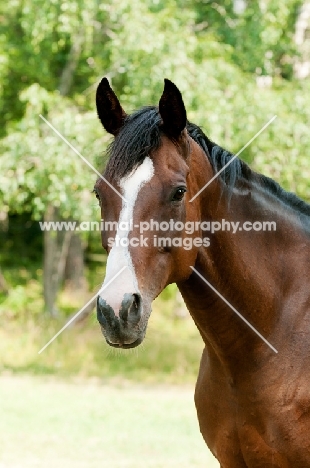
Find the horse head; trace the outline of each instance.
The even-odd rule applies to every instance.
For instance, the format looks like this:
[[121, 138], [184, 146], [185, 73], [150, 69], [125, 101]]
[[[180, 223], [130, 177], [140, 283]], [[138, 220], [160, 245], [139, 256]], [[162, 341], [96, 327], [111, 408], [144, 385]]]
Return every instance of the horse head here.
[[105, 130], [113, 135], [114, 139], [109, 148], [109, 160], [103, 176], [96, 182], [95, 192], [100, 204], [103, 223], [102, 244], [108, 253], [106, 276], [97, 300], [97, 317], [107, 343], [112, 346], [130, 348], [139, 345], [144, 339], [153, 301], [169, 283], [185, 281], [192, 273], [190, 266], [194, 264], [199, 249], [203, 247], [199, 225], [199, 202], [189, 202], [199, 189], [201, 168], [206, 164], [206, 158], [199, 146], [188, 134], [186, 112], [180, 91], [171, 81], [165, 80], [164, 90], [157, 107], [146, 107], [128, 116], [122, 108], [108, 81], [105, 77], [98, 86], [96, 98], [98, 116]]

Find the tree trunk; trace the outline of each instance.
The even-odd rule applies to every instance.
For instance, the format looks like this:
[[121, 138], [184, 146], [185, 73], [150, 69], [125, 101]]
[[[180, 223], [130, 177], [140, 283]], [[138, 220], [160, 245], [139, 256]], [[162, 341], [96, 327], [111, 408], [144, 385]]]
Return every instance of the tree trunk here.
[[[66, 285], [66, 289], [70, 291], [68, 292], [74, 295], [75, 300], [76, 296], [80, 297], [83, 303], [87, 303], [94, 293], [90, 294], [86, 291], [88, 290], [84, 270], [84, 247], [80, 237], [76, 234], [73, 234], [70, 245], [67, 261], [65, 272]], [[82, 323], [88, 318], [93, 311], [96, 305], [97, 298], [95, 297], [91, 303], [78, 316], [68, 327], [72, 327]], [[72, 319], [76, 315], [76, 311], [69, 317], [68, 321]]]
[[[62, 231], [44, 230], [44, 263], [43, 267], [44, 275], [43, 274], [44, 282], [44, 292], [45, 310], [52, 316], [57, 316], [56, 300], [59, 287], [63, 278], [72, 232], [70, 231]], [[44, 219], [47, 222], [58, 221], [57, 210], [51, 205], [49, 205], [46, 211]]]
[[[44, 292], [45, 310], [52, 316], [57, 315], [56, 301], [58, 290], [63, 279], [67, 261], [67, 258], [72, 238], [77, 236], [71, 232], [61, 231], [44, 231], [44, 263], [43, 267], [44, 277]], [[64, 96], [69, 94], [73, 81], [74, 73], [78, 63], [82, 48], [83, 38], [83, 34], [78, 34], [76, 38], [72, 38], [72, 44], [67, 61], [60, 78], [59, 87], [60, 94]], [[76, 253], [72, 254], [75, 259], [75, 265], [77, 269], [74, 281], [78, 282], [77, 277], [81, 280], [83, 273], [83, 259], [82, 250], [77, 254], [78, 247], [73, 247]], [[46, 221], [58, 221], [57, 210], [51, 205], [47, 207], [44, 219]], [[78, 240], [74, 240], [74, 245], [78, 244]], [[74, 267], [72, 265], [71, 273]], [[71, 259], [71, 264], [74, 262]]]
[[86, 283], [84, 268], [84, 250], [82, 241], [79, 235], [73, 232], [71, 239], [69, 247], [68, 254], [66, 261], [65, 274], [66, 288], [76, 294], [83, 296], [87, 288]]
[[77, 34], [73, 40], [66, 65], [64, 68], [60, 78], [59, 89], [60, 94], [64, 96], [68, 95], [72, 86], [74, 73], [78, 64], [82, 48], [83, 37], [82, 34]]
[[8, 293], [8, 288], [4, 277], [1, 271], [1, 267], [0, 270], [0, 292], [2, 292], [6, 294]]

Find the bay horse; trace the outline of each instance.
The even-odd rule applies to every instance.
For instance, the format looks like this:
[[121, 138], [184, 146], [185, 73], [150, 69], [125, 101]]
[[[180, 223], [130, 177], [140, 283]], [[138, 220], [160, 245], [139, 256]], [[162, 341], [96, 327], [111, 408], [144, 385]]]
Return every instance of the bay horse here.
[[[153, 300], [169, 283], [176, 283], [204, 342], [204, 346], [195, 393], [195, 401], [201, 432], [208, 446], [223, 468], [310, 468], [310, 365], [307, 360], [310, 356], [310, 206], [291, 193], [287, 193], [273, 180], [255, 172], [245, 163], [210, 140], [197, 125], [188, 122], [181, 92], [167, 79], [158, 106], [145, 107], [130, 115], [126, 114], [105, 77], [98, 86], [96, 98], [98, 116], [105, 130], [115, 136], [108, 150], [109, 159], [103, 177], [96, 182], [94, 191], [100, 203], [102, 218], [107, 226], [102, 232], [102, 245], [108, 252], [106, 276], [97, 300], [97, 317], [106, 341], [112, 347], [131, 348], [139, 345], [144, 339]], [[203, 223], [222, 227], [212, 234], [204, 229]], [[257, 228], [268, 222], [275, 223], [276, 229], [265, 231]], [[172, 241], [159, 244], [158, 238]], [[232, 232], [236, 221], [239, 227]], [[147, 224], [154, 228], [145, 231]], [[194, 227], [180, 230], [180, 226]], [[148, 236], [148, 244], [141, 233]]]

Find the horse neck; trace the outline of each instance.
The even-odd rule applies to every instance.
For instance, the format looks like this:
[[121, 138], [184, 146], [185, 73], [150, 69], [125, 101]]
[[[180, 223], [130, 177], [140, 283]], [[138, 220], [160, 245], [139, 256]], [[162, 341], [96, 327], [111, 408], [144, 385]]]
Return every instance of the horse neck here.
[[[255, 182], [249, 182], [241, 189], [234, 189], [229, 203], [226, 189], [221, 193], [221, 181], [215, 180], [215, 188], [202, 194], [200, 202], [201, 221], [216, 221], [229, 223], [238, 221], [242, 227], [244, 222], [276, 221], [276, 232], [238, 231], [234, 234], [226, 229], [210, 235], [210, 247], [201, 248], [197, 256], [195, 268], [231, 305], [269, 341], [277, 341], [276, 324], [282, 323], [287, 328], [287, 322], [291, 319], [292, 308], [285, 308], [285, 301], [288, 301], [289, 292], [299, 287], [301, 282], [305, 283], [309, 277], [310, 237], [304, 230], [294, 210], [284, 207], [282, 202]], [[210, 287], [194, 272], [186, 282], [180, 285], [180, 289], [205, 343], [227, 367], [239, 365], [251, 352], [255, 353], [262, 346], [268, 347], [229, 307]], [[303, 289], [308, 292], [308, 287]]]

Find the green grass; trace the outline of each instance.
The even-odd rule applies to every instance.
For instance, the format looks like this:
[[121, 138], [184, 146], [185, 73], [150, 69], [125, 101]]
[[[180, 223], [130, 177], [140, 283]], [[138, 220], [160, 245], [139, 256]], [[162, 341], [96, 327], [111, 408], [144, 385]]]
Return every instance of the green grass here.
[[143, 468], [218, 468], [218, 464], [208, 450], [200, 434], [193, 401], [193, 389], [177, 386], [136, 385], [127, 383], [108, 385], [97, 379], [62, 380], [49, 377], [29, 377], [1, 375], [0, 380], [0, 468], [7, 468]]
[[14, 322], [5, 324], [0, 331], [0, 370], [9, 370], [16, 373], [51, 374], [62, 376], [79, 376], [84, 377], [95, 376], [108, 379], [118, 377], [141, 382], [194, 383], [198, 373], [198, 369], [202, 348], [202, 342], [191, 319], [180, 320], [166, 319], [160, 315], [156, 316], [157, 309], [155, 304], [154, 316], [151, 320], [144, 343], [134, 350], [117, 350], [106, 345], [94, 317], [90, 317], [87, 323], [66, 329], [40, 356], [38, 352], [63, 325], [64, 321], [18, 324]]
[[[42, 310], [43, 304], [39, 279], [25, 278], [25, 283], [12, 288], [8, 296], [0, 306], [0, 370], [8, 370], [17, 373], [52, 374], [64, 377], [78, 375], [83, 377], [96, 376], [102, 378], [122, 378], [139, 382], [194, 383], [198, 373], [199, 362], [202, 350], [202, 341], [191, 318], [177, 318], [173, 311], [176, 307], [175, 298], [175, 287], [171, 286], [154, 302], [146, 338], [138, 348], [131, 350], [116, 350], [107, 346], [103, 338], [94, 313], [84, 322], [64, 331], [42, 354], [38, 355], [38, 351], [61, 329], [67, 320], [67, 305], [70, 304], [70, 313], [77, 311], [86, 302], [85, 298], [72, 298], [63, 291], [59, 298], [62, 313], [58, 319], [52, 319], [44, 314]], [[19, 270], [26, 277], [27, 271]]]

